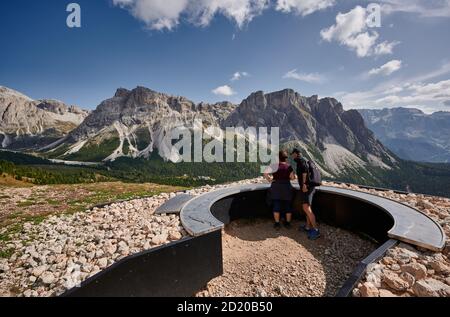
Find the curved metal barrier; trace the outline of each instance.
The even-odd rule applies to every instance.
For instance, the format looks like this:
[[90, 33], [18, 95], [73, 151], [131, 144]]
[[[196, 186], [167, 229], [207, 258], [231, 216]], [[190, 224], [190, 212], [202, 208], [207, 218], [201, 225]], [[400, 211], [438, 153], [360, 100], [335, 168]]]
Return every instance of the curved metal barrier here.
[[223, 274], [221, 230], [198, 237], [188, 237], [178, 241], [129, 256], [116, 263], [85, 281], [78, 287], [72, 289], [63, 294], [62, 297], [189, 297], [194, 295], [206, 285], [210, 280]]
[[[435, 251], [439, 251], [443, 249], [445, 242], [445, 233], [438, 223], [419, 211], [404, 204], [379, 196], [357, 191], [339, 188], [322, 186], [317, 188], [317, 194], [313, 203], [313, 208], [319, 218], [324, 222], [350, 230], [358, 231], [367, 235], [382, 243], [391, 238]], [[233, 218], [246, 217], [246, 214], [265, 214], [270, 213], [265, 199], [269, 184], [251, 184], [222, 189], [205, 194], [192, 199], [185, 204], [180, 213], [181, 221], [185, 229], [193, 236], [199, 236], [220, 229]], [[248, 200], [250, 204], [245, 205]]]
[[[183, 226], [192, 236], [176, 242], [130, 256], [120, 261], [82, 283], [81, 287], [70, 290], [63, 295], [69, 297], [92, 296], [125, 296], [129, 297], [144, 296], [192, 296], [212, 279], [223, 274], [221, 231], [225, 224], [239, 218], [250, 218], [264, 216], [271, 217], [271, 212], [267, 200], [268, 184], [254, 184], [221, 189], [194, 198], [183, 195], [161, 207], [159, 212], [179, 212]], [[430, 218], [411, 207], [382, 197], [356, 191], [330, 187], [319, 187], [313, 203], [313, 209], [321, 221], [352, 231], [360, 232], [378, 242], [380, 247], [360, 263], [341, 289], [337, 296], [348, 296], [361, 278], [368, 264], [382, 257], [386, 251], [400, 240], [436, 251], [440, 250], [444, 247], [445, 236], [441, 227]]]

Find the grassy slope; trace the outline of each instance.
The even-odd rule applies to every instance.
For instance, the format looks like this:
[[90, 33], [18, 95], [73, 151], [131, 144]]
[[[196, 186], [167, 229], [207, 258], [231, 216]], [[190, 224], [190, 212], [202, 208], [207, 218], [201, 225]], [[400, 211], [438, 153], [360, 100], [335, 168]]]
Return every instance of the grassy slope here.
[[0, 257], [7, 255], [7, 251], [2, 244], [9, 241], [11, 235], [21, 231], [24, 223], [27, 222], [40, 223], [49, 216], [54, 215], [71, 214], [89, 209], [97, 205], [132, 199], [152, 196], [165, 192], [173, 192], [186, 189], [185, 187], [161, 185], [148, 183], [138, 184], [132, 184], [120, 182], [109, 182], [105, 183], [68, 185], [60, 185], [23, 187], [16, 183], [14, 187], [8, 186], [0, 186]]

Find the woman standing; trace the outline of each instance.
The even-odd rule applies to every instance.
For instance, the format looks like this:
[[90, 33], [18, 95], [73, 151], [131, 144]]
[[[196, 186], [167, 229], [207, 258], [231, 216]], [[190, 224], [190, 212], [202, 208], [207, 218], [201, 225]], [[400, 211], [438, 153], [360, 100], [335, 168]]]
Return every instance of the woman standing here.
[[287, 163], [288, 155], [286, 151], [279, 151], [279, 163], [268, 168], [264, 174], [265, 179], [271, 183], [271, 198], [273, 206], [274, 219], [275, 221], [274, 228], [278, 230], [280, 227], [281, 213], [285, 213], [285, 228], [291, 228], [292, 210], [293, 188], [290, 181], [295, 179], [295, 174], [293, 168]]

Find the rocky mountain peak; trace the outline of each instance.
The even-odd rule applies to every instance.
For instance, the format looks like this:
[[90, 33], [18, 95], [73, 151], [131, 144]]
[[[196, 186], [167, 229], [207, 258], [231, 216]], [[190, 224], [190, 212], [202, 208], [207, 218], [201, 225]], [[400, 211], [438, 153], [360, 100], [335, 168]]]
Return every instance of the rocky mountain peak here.
[[123, 88], [118, 88], [114, 96], [114, 97], [119, 98], [125, 97], [129, 95], [130, 93], [131, 92], [127, 89]]
[[[171, 154], [164, 144], [164, 136], [176, 126], [192, 126], [196, 119], [202, 120], [205, 126], [214, 125], [224, 128], [229, 127], [279, 127], [281, 143], [296, 142], [303, 145], [306, 151], [312, 150], [316, 155], [324, 155], [316, 158], [328, 165], [336, 173], [347, 164], [363, 168], [367, 164], [377, 163], [381, 166], [393, 164], [387, 151], [375, 138], [367, 128], [360, 114], [355, 111], [345, 111], [342, 104], [334, 98], [305, 97], [290, 88], [266, 94], [262, 91], [256, 91], [243, 100], [239, 106], [226, 101], [213, 104], [203, 103], [197, 104], [184, 97], [160, 93], [144, 87], [137, 87], [131, 90], [119, 87], [113, 97], [102, 102], [87, 118], [60, 143], [56, 144], [58, 158], [80, 160], [99, 160], [98, 153], [102, 155], [101, 160], [114, 160], [120, 156], [139, 157], [148, 157], [156, 149], [162, 158], [169, 159]], [[66, 108], [57, 101], [41, 101], [35, 109], [56, 115], [63, 115]], [[90, 157], [93, 152], [98, 156]], [[69, 113], [76, 112], [69, 109]]]
[[358, 110], [364, 118], [366, 124], [375, 134], [379, 140], [401, 158], [408, 160], [431, 162], [450, 162], [450, 112], [443, 112], [431, 114], [426, 114], [419, 109], [409, 108], [387, 108], [385, 109], [364, 109]]
[[78, 126], [87, 116], [88, 112], [74, 106], [68, 106], [59, 101], [51, 100], [34, 100], [14, 90], [4, 87], [0, 87], [0, 141], [1, 147], [15, 150], [26, 149], [36, 149], [48, 145], [65, 136], [72, 130]]
[[69, 113], [81, 115], [85, 117], [87, 116], [89, 112], [78, 107], [73, 105], [69, 106], [60, 101], [56, 100], [40, 100], [36, 107], [40, 109], [54, 113], [60, 115], [64, 115]]

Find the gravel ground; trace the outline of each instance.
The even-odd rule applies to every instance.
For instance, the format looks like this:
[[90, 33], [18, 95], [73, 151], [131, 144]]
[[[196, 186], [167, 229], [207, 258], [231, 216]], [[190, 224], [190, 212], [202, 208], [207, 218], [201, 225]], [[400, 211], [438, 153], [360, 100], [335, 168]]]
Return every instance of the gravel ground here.
[[[154, 215], [155, 210], [166, 201], [176, 196], [176, 193], [163, 193], [153, 197], [112, 204], [103, 208], [96, 208], [71, 215], [58, 215], [50, 216], [41, 223], [26, 222], [16, 234], [8, 234], [8, 239], [0, 242], [0, 250], [3, 256], [0, 260], [0, 297], [12, 296], [39, 297], [57, 296], [127, 256], [181, 239], [187, 234], [183, 228], [177, 215]], [[198, 195], [231, 185], [206, 186], [188, 191], [190, 195]], [[4, 236], [12, 227], [0, 228], [0, 237]], [[254, 183], [260, 180], [245, 180], [234, 185]]]
[[[0, 276], [0, 296], [57, 296], [126, 256], [180, 239], [186, 234], [180, 224], [179, 216], [173, 215], [154, 216], [155, 209], [176, 194], [172, 193], [117, 204], [70, 215], [52, 216], [38, 224], [29, 222], [18, 232], [5, 241], [1, 241]], [[321, 224], [322, 237], [314, 242], [307, 240], [306, 235], [297, 231], [298, 222], [292, 230], [283, 229], [276, 233], [270, 220], [256, 220], [252, 222], [239, 221], [227, 226], [224, 235], [224, 275], [210, 282], [207, 288], [197, 296], [333, 296], [352, 271], [358, 262], [376, 248], [372, 243], [348, 232]], [[447, 240], [445, 250], [435, 253], [403, 244], [392, 250], [379, 262], [370, 266], [364, 278], [354, 291], [354, 296], [450, 296], [450, 241]], [[327, 183], [329, 185], [368, 192], [408, 204], [435, 219], [444, 229], [448, 237], [450, 233], [450, 199], [411, 194], [406, 195], [362, 189], [358, 187]], [[187, 192], [193, 195], [199, 195], [217, 189], [240, 184], [259, 183], [261, 178], [224, 185], [202, 187]], [[8, 228], [2, 228], [0, 236], [4, 235]]]
[[398, 194], [391, 191], [383, 192], [359, 188], [354, 185], [348, 185], [328, 184], [334, 186], [367, 192], [401, 202], [415, 208], [430, 217], [442, 226], [447, 238], [445, 248], [440, 252], [432, 252], [403, 243], [388, 251], [385, 257], [378, 262], [370, 265], [362, 281], [353, 292], [354, 297], [450, 297], [450, 198], [434, 197], [417, 194]]
[[224, 275], [213, 280], [208, 284], [206, 289], [197, 296], [236, 296], [240, 297], [253, 296], [265, 297], [270, 296], [287, 296], [291, 297], [320, 296], [334, 296], [351, 273], [358, 262], [371, 253], [377, 247], [373, 243], [362, 239], [354, 234], [325, 225], [321, 226], [323, 236], [316, 241], [308, 240], [306, 234], [297, 230], [301, 222], [294, 222], [291, 229], [274, 230], [272, 220], [241, 220], [232, 223], [225, 228], [223, 239]]
[[179, 217], [175, 215], [153, 215], [156, 208], [169, 198], [169, 194], [162, 194], [155, 197], [114, 204], [101, 209], [95, 208], [91, 210], [73, 215], [53, 216], [38, 225], [27, 223], [23, 226], [22, 231], [14, 235], [4, 246], [13, 255], [8, 259], [0, 259], [0, 296], [46, 297], [59, 295], [116, 262], [129, 255], [180, 239], [186, 234], [180, 223]]

